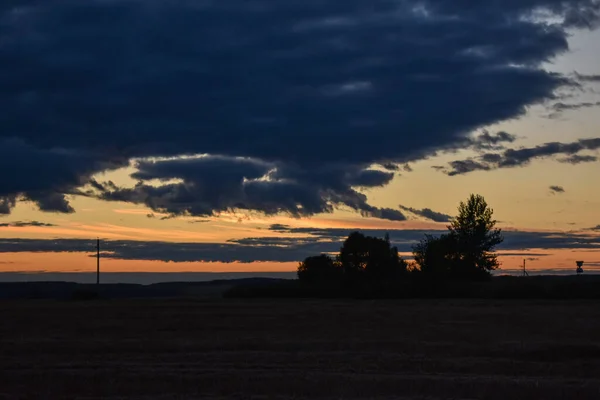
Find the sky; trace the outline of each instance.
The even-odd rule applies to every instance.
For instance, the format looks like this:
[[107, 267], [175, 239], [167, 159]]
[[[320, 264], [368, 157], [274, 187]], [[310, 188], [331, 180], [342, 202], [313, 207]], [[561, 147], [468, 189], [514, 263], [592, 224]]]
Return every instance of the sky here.
[[224, 0], [217, 2], [192, 0], [14, 0], [0, 3], [0, 271], [11, 274], [77, 273], [95, 270], [95, 238], [102, 240], [102, 269], [107, 272], [293, 272], [299, 261], [310, 255], [337, 251], [346, 235], [355, 230], [382, 237], [387, 232], [404, 257], [410, 258], [411, 246], [426, 234], [441, 234], [461, 202], [472, 193], [484, 195], [506, 237], [499, 249], [502, 271], [517, 270], [526, 259], [528, 270], [575, 271], [575, 260], [584, 260], [588, 272], [600, 267], [600, 187], [595, 180], [600, 170], [600, 0], [368, 0], [326, 1]]

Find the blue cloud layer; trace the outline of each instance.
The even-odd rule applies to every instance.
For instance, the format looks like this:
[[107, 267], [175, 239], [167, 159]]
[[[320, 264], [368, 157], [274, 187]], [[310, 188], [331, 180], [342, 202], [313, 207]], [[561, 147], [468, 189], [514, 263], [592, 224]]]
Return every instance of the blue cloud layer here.
[[[122, 165], [130, 158], [204, 153], [228, 157], [245, 157], [279, 166], [278, 182], [264, 181], [236, 200], [235, 205], [260, 210], [309, 209], [314, 202], [320, 212], [335, 206], [356, 203], [350, 185], [386, 181], [385, 176], [371, 172], [359, 174], [340, 191], [330, 186], [326, 172], [341, 164], [365, 171], [372, 163], [390, 164], [419, 159], [442, 149], [471, 145], [464, 136], [480, 127], [522, 115], [528, 106], [555, 98], [557, 88], [579, 85], [576, 80], [544, 70], [541, 64], [568, 50], [567, 37], [571, 28], [597, 28], [599, 4], [598, 0], [416, 1], [358, 0], [307, 2], [303, 0], [222, 0], [217, 2], [140, 0], [49, 0], [0, 3], [0, 107], [0, 148], [5, 149], [16, 139], [22, 143], [19, 152], [0, 150], [0, 168], [14, 171], [12, 178], [0, 173], [0, 212], [9, 209], [15, 195], [35, 200], [42, 210], [72, 211], [65, 198], [95, 173]], [[397, 210], [379, 210], [365, 204], [353, 208], [384, 217], [402, 218]], [[215, 165], [201, 177], [217, 182], [226, 167]], [[148, 202], [163, 202], [162, 193], [171, 189], [163, 186], [155, 198], [145, 193]], [[186, 212], [193, 212], [196, 203], [212, 205], [212, 199], [196, 198]], [[146, 164], [137, 175], [139, 179], [154, 175]], [[231, 188], [215, 185], [214, 194], [228, 195]], [[317, 179], [318, 185], [305, 194], [296, 188], [309, 186]], [[294, 196], [280, 195], [282, 182], [293, 183], [283, 189]], [[188, 168], [177, 177], [190, 182]], [[43, 160], [28, 170], [26, 166], [34, 160]], [[219, 203], [214, 211], [228, 205]], [[187, 192], [195, 196], [205, 192]]]
[[[102, 242], [103, 253], [101, 257], [125, 260], [152, 260], [174, 262], [252, 262], [256, 261], [289, 262], [301, 261], [305, 257], [326, 252], [331, 253], [338, 252], [343, 241], [352, 230], [345, 229], [293, 228], [283, 225], [272, 225], [271, 230], [281, 233], [276, 237], [260, 237], [232, 240], [226, 243], [180, 243], [148, 241], [114, 240]], [[526, 255], [521, 252], [530, 249], [586, 249], [590, 251], [600, 251], [600, 236], [592, 234], [557, 232], [540, 232], [504, 231], [505, 241], [498, 249], [511, 252], [506, 255]], [[95, 241], [79, 239], [0, 239], [0, 253], [9, 252], [78, 252], [95, 254]], [[402, 252], [410, 252], [412, 245], [418, 242], [426, 234], [438, 235], [446, 231], [424, 230], [362, 230], [364, 234], [381, 237], [388, 233], [392, 243]], [[544, 253], [526, 254], [530, 257], [547, 255]], [[291, 233], [295, 234], [295, 238], [286, 235]]]

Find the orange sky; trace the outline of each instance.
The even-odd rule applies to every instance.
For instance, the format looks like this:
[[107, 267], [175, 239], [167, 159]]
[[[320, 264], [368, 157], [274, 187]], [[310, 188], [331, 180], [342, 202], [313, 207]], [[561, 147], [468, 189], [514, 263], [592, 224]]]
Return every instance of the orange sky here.
[[[73, 198], [72, 203], [85, 211], [71, 215], [43, 214], [26, 203], [19, 204], [9, 219], [5, 217], [1, 221], [40, 220], [57, 226], [0, 227], [0, 238], [18, 238], [41, 239], [64, 238], [90, 239], [90, 252], [94, 247], [94, 238], [99, 237], [105, 240], [132, 240], [201, 243], [224, 243], [232, 239], [241, 239], [251, 237], [279, 237], [284, 234], [267, 229], [272, 224], [289, 225], [293, 227], [390, 230], [403, 229], [444, 229], [446, 225], [417, 219], [400, 222], [361, 217], [349, 211], [338, 211], [333, 214], [300, 219], [283, 216], [267, 217], [254, 213], [240, 213], [223, 215], [207, 219], [191, 218], [178, 218], [163, 220], [146, 216], [152, 211], [142, 207]], [[104, 272], [212, 272], [293, 271], [297, 267], [297, 262], [221, 263], [184, 262], [180, 263], [155, 261], [104, 259], [101, 264]], [[78, 272], [95, 271], [95, 260], [85, 253], [0, 253], [0, 270], [5, 272], [20, 271]], [[573, 269], [575, 259], [600, 260], [600, 252], [566, 249], [529, 249], [529, 253], [551, 254], [547, 256], [501, 256], [502, 268], [515, 269], [521, 266], [524, 258], [536, 258], [527, 261], [527, 269]], [[499, 227], [524, 231], [557, 231], [556, 227], [547, 223], [544, 229], [513, 224], [509, 222], [499, 222]], [[496, 214], [510, 214], [504, 209], [496, 208]], [[285, 237], [301, 237], [306, 235], [286, 233]], [[449, 213], [454, 214], [448, 206]]]
[[[455, 216], [458, 204], [472, 193], [482, 194], [494, 210], [502, 228], [528, 231], [583, 232], [600, 224], [600, 185], [595, 184], [598, 173], [598, 162], [569, 165], [547, 158], [536, 159], [524, 167], [482, 171], [450, 177], [431, 168], [475, 155], [462, 150], [453, 154], [443, 154], [411, 164], [412, 172], [400, 172], [389, 185], [364, 191], [371, 205], [396, 209], [401, 205], [420, 209], [427, 208]], [[56, 214], [40, 212], [32, 203], [19, 202], [10, 215], [0, 216], [0, 224], [21, 221], [38, 221], [55, 226], [33, 227], [0, 227], [0, 238], [56, 239], [65, 238], [154, 241], [201, 243], [219, 243], [251, 237], [279, 237], [283, 234], [267, 229], [272, 224], [285, 224], [293, 227], [363, 229], [441, 229], [445, 224], [436, 224], [411, 215], [409, 221], [397, 222], [362, 217], [348, 210], [337, 210], [332, 214], [297, 219], [282, 215], [269, 217], [253, 212], [234, 212], [211, 217], [160, 219], [164, 216], [143, 206], [115, 202], [109, 203], [83, 197], [70, 196], [69, 200], [76, 212], [72, 214]], [[568, 111], [560, 118], [549, 120], [544, 106], [533, 106], [520, 118], [487, 127], [490, 132], [505, 131], [517, 135], [516, 147], [537, 145], [553, 141], [564, 142], [600, 136], [600, 113], [592, 108]], [[166, 263], [158, 261], [105, 260], [102, 268], [107, 271], [269, 271], [294, 270], [296, 263]], [[85, 254], [0, 253], [0, 271], [94, 271], [95, 262]], [[549, 64], [547, 68], [567, 74], [575, 70], [589, 74], [600, 74], [597, 56], [600, 52], [600, 32], [579, 33], [570, 38], [571, 52]], [[600, 263], [600, 241], [596, 250], [564, 249], [528, 250], [532, 253], [551, 253], [527, 264], [530, 269], [572, 268], [576, 258]], [[136, 169], [132, 166], [98, 176], [101, 181], [111, 180], [120, 185], [130, 185], [136, 183], [130, 176]], [[579, 93], [573, 101], [594, 101], [600, 92], [598, 88]], [[522, 263], [523, 256], [501, 257], [504, 268], [518, 268]], [[564, 192], [556, 195], [547, 189], [552, 185], [563, 186]], [[287, 233], [286, 237], [302, 236]]]

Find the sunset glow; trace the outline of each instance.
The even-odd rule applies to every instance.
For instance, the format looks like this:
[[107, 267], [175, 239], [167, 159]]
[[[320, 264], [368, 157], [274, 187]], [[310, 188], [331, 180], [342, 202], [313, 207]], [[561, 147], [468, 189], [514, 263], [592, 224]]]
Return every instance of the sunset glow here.
[[[475, 6], [466, 14], [459, 4], [425, 2], [421, 9], [410, 2], [375, 1], [366, 10], [354, 8], [345, 2], [318, 2], [310, 12], [295, 3], [287, 9], [266, 0], [222, 8], [208, 3], [196, 9], [190, 2], [136, 2], [91, 0], [88, 12], [69, 2], [42, 2], [26, 8], [0, 4], [2, 73], [5, 89], [0, 96], [4, 111], [0, 124], [0, 271], [30, 273], [95, 272], [95, 239], [102, 240], [102, 269], [107, 272], [253, 272], [292, 271], [308, 255], [337, 252], [346, 235], [356, 229], [382, 238], [387, 232], [402, 255], [410, 260], [411, 248], [425, 233], [441, 234], [460, 203], [472, 193], [484, 195], [507, 238], [498, 249], [503, 270], [517, 270], [525, 263], [530, 270], [575, 271], [575, 260], [584, 260], [587, 272], [600, 266], [600, 185], [596, 184], [600, 162], [600, 36], [598, 15], [574, 0], [555, 8], [546, 3]], [[124, 13], [115, 26], [102, 16]]]

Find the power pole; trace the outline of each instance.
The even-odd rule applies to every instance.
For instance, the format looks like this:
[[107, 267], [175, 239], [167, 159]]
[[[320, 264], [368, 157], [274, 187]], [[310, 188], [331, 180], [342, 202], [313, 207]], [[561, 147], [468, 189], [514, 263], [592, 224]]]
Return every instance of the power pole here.
[[526, 270], [526, 259], [523, 259], [523, 276], [529, 276], [527, 271]]
[[99, 286], [100, 282], [100, 241], [98, 237], [97, 242], [97, 274], [96, 285]]

